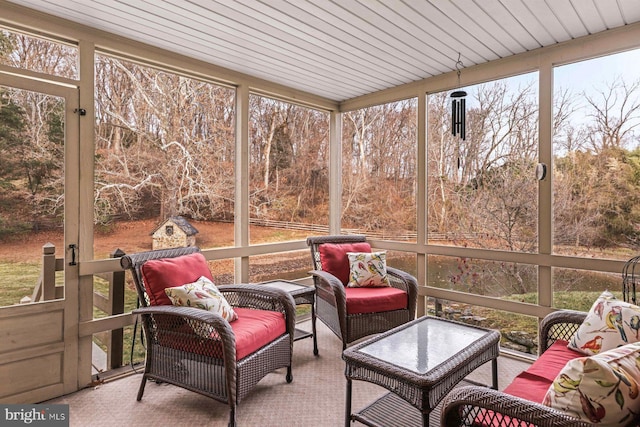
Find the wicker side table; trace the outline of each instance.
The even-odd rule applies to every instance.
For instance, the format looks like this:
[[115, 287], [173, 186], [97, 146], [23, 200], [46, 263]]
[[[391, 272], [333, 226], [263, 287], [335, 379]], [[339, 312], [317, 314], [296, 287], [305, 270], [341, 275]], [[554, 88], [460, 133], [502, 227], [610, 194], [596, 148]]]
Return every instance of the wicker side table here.
[[294, 340], [299, 340], [305, 338], [312, 337], [314, 348], [313, 352], [316, 356], [319, 354], [317, 344], [316, 324], [315, 305], [315, 287], [311, 286], [305, 286], [294, 282], [282, 280], [275, 280], [259, 283], [262, 285], [284, 290], [292, 296], [296, 305], [307, 304], [311, 305], [311, 311], [312, 331], [310, 332], [296, 328], [295, 333]]
[[[488, 361], [492, 361], [492, 387], [497, 390], [497, 358], [499, 354], [499, 332], [433, 317], [425, 316], [347, 349], [342, 353], [346, 364], [345, 374], [347, 381], [345, 419], [346, 427], [354, 420], [369, 426], [394, 425], [419, 425], [428, 426], [430, 413], [451, 389], [475, 369]], [[358, 412], [351, 413], [352, 380], [360, 380], [376, 384], [391, 391]]]

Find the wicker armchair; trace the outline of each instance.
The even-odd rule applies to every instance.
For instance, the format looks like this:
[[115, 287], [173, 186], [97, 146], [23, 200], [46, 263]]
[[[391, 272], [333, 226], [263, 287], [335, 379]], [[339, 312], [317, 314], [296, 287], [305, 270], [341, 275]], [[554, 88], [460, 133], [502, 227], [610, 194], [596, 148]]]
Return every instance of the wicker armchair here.
[[[442, 412], [442, 426], [490, 426], [494, 427], [521, 426], [559, 427], [583, 427], [593, 425], [544, 405], [513, 396], [503, 392], [479, 386], [465, 386], [453, 390], [444, 400]], [[539, 354], [543, 353], [557, 340], [564, 340], [568, 341], [586, 317], [586, 313], [568, 310], [562, 310], [547, 315], [540, 324], [539, 338], [540, 344]]]
[[179, 257], [199, 252], [197, 246], [149, 251], [127, 255], [121, 258], [122, 267], [131, 271], [142, 307], [133, 311], [141, 316], [146, 339], [146, 356], [144, 372], [136, 400], [141, 401], [147, 379], [173, 384], [228, 404], [230, 412], [229, 426], [236, 426], [236, 406], [266, 374], [283, 367], [287, 367], [286, 382], [292, 382], [292, 352], [295, 322], [295, 305], [290, 295], [280, 290], [252, 285], [223, 285], [218, 288], [233, 308], [243, 307], [260, 316], [259, 310], [283, 313], [286, 325], [286, 332], [257, 350], [237, 360], [236, 335], [231, 324], [218, 314], [197, 308], [168, 305], [150, 305], [150, 298], [145, 288], [142, 267], [147, 261]]
[[395, 268], [387, 267], [387, 273], [391, 286], [406, 293], [406, 307], [386, 311], [382, 310], [370, 313], [356, 313], [350, 314], [348, 308], [350, 301], [347, 294], [348, 290], [343, 282], [332, 274], [323, 270], [320, 251], [321, 245], [328, 244], [347, 245], [366, 242], [366, 237], [362, 235], [340, 235], [338, 236], [323, 236], [307, 238], [307, 243], [310, 247], [313, 266], [314, 270], [310, 272], [313, 276], [316, 290], [316, 315], [324, 323], [342, 340], [344, 350], [351, 343], [366, 336], [386, 331], [414, 319], [416, 310], [417, 292], [417, 280], [412, 276]]

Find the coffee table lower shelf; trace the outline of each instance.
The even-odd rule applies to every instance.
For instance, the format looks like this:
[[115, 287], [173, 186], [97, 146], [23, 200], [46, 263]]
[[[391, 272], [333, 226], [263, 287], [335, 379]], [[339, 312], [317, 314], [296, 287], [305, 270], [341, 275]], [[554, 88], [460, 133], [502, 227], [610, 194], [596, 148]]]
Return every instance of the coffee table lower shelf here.
[[[395, 425], [400, 426], [418, 426], [423, 424], [422, 415], [418, 409], [414, 407], [404, 400], [393, 393], [388, 392], [358, 412], [351, 414], [351, 419], [372, 427], [378, 427]], [[438, 423], [433, 424], [438, 426]]]
[[294, 341], [310, 337], [313, 337], [313, 333], [311, 332], [296, 328], [294, 332]]

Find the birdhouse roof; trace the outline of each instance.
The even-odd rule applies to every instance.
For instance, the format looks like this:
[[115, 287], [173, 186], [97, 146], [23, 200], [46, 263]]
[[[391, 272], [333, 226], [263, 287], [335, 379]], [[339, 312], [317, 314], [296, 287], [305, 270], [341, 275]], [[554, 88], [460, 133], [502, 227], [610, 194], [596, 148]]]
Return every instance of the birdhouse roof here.
[[181, 216], [173, 216], [166, 219], [155, 228], [150, 234], [152, 235], [162, 227], [169, 222], [173, 223], [177, 226], [188, 236], [194, 235], [198, 233], [197, 229], [187, 221], [187, 219]]

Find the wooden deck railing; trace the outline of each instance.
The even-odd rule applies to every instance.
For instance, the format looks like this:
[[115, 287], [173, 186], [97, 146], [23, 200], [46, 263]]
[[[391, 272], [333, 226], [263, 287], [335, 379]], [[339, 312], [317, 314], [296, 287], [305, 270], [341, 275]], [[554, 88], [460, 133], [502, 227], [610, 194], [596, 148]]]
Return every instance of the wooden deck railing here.
[[63, 259], [55, 259], [55, 245], [46, 242], [42, 249], [42, 263], [41, 272], [37, 283], [31, 296], [27, 296], [21, 300], [21, 303], [27, 303], [41, 301], [46, 301], [63, 298], [64, 296], [64, 286], [56, 286], [56, 271], [63, 271]]
[[[98, 275], [109, 283], [109, 294], [106, 296], [94, 291], [93, 303], [95, 307], [108, 315], [124, 314], [125, 304], [125, 271], [117, 271]], [[97, 339], [107, 348], [107, 369], [114, 369], [123, 366], [123, 340], [124, 336], [122, 328], [103, 332], [96, 334]], [[109, 256], [112, 258], [120, 258], [126, 253], [118, 248]]]
[[[20, 303], [26, 303], [42, 301], [47, 301], [64, 298], [64, 285], [56, 285], [56, 272], [64, 270], [64, 258], [55, 258], [55, 245], [48, 243], [43, 245], [41, 273], [32, 295], [22, 299]], [[93, 297], [93, 305], [101, 311], [110, 316], [124, 313], [125, 305], [125, 271], [118, 271], [107, 273], [95, 275], [109, 282], [108, 296], [94, 290]], [[122, 328], [95, 334], [95, 338], [106, 347], [107, 369], [115, 369], [123, 366], [124, 333]], [[123, 250], [117, 249], [109, 257], [114, 258], [119, 258], [126, 254]]]

